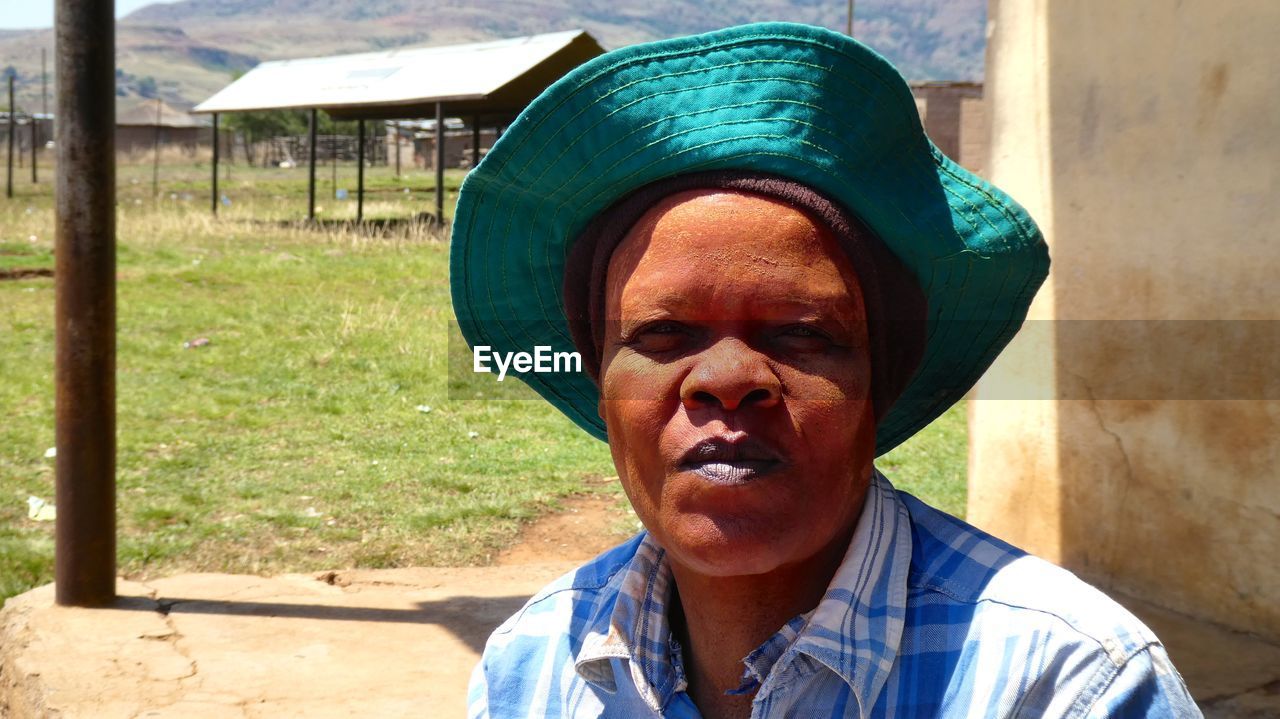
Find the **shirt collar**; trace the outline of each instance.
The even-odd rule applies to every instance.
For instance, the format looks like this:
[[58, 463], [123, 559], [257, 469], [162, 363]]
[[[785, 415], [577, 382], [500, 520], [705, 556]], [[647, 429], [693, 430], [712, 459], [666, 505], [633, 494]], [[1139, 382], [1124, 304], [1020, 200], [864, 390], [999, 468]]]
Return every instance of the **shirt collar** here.
[[631, 561], [610, 583], [616, 591], [615, 602], [602, 604], [576, 658], [575, 669], [583, 679], [611, 693], [616, 691], [617, 679], [614, 674], [614, 659], [625, 659], [634, 685], [642, 699], [657, 713], [673, 695], [687, 687], [678, 659], [673, 661], [673, 640], [668, 619], [667, 604], [671, 595], [671, 572], [663, 549], [646, 533]]
[[[840, 676], [850, 687], [864, 714], [873, 706], [898, 655], [904, 625], [911, 552], [911, 530], [907, 510], [886, 478], [875, 471], [850, 545], [822, 600], [813, 611], [797, 617], [744, 659], [743, 693], [764, 685], [776, 664], [806, 656]], [[685, 677], [672, 639], [667, 609], [672, 581], [664, 550], [646, 534], [630, 564], [615, 578], [616, 602], [602, 605], [574, 663], [581, 678], [611, 692], [616, 690], [615, 668], [625, 665], [640, 696], [653, 710], [660, 711], [675, 693], [686, 689]]]

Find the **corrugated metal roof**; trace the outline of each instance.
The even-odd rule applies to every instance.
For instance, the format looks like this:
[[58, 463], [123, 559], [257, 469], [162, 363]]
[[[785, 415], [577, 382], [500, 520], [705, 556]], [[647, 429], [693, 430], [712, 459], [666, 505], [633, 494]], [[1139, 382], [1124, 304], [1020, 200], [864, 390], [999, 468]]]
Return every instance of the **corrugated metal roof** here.
[[542, 89], [582, 62], [604, 51], [585, 31], [571, 31], [486, 42], [262, 63], [193, 109], [194, 113], [232, 112], [292, 108], [319, 108], [341, 117], [397, 117], [393, 113], [421, 111], [438, 102], [452, 103], [455, 111], [491, 111], [513, 105], [517, 111]]

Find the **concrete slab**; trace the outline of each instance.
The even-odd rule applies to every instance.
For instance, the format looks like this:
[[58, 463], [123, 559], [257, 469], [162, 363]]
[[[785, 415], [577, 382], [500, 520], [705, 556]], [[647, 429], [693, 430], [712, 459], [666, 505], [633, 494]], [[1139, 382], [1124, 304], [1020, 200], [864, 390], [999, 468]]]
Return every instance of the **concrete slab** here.
[[190, 574], [144, 583], [119, 581], [120, 600], [110, 609], [73, 609], [54, 606], [52, 585], [9, 599], [0, 615], [0, 716], [78, 718], [440, 716], [463, 716], [465, 708], [465, 686], [488, 634], [540, 587], [574, 566], [573, 562], [510, 567], [372, 570], [272, 577]]
[[[271, 577], [207, 574], [188, 574], [144, 583], [119, 581], [120, 600], [111, 608], [90, 610], [55, 607], [52, 585], [9, 599], [0, 615], [0, 718], [191, 718], [464, 716], [466, 683], [489, 632], [541, 586], [575, 566], [576, 562], [498, 567], [344, 571]], [[1280, 648], [1244, 634], [1230, 632], [1121, 596], [1168, 644], [1171, 655], [1210, 719], [1260, 719], [1280, 716]]]
[[1140, 600], [1112, 593], [1115, 598], [1151, 628], [1166, 646], [1173, 661], [1208, 719], [1274, 719], [1280, 717], [1280, 647], [1244, 633], [1232, 631], [1161, 608]]

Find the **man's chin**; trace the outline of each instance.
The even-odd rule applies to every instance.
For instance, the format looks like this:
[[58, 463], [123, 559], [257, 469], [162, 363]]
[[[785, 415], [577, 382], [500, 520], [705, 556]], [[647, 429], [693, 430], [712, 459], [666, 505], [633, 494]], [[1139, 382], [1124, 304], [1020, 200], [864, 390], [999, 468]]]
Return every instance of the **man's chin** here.
[[666, 549], [673, 564], [706, 577], [722, 577], [753, 576], [767, 574], [797, 558], [790, 557], [789, 549], [792, 542], [780, 541], [779, 533], [773, 528], [743, 526], [742, 521], [717, 520], [713, 517], [703, 515], [689, 520], [691, 531], [677, 532], [664, 538], [658, 538], [660, 544]]

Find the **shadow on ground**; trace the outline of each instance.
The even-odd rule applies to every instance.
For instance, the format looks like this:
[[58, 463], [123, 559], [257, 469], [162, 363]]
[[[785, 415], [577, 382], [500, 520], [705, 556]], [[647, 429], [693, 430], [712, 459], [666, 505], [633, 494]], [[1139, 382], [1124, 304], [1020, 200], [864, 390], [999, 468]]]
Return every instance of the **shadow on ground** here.
[[122, 597], [109, 607], [113, 609], [158, 612], [164, 615], [179, 614], [216, 615], [283, 619], [306, 619], [357, 622], [432, 624], [444, 628], [477, 653], [481, 652], [492, 630], [521, 608], [528, 598], [527, 594], [498, 597], [456, 596], [445, 599], [417, 602], [417, 609], [335, 606], [275, 602], [170, 598]]

